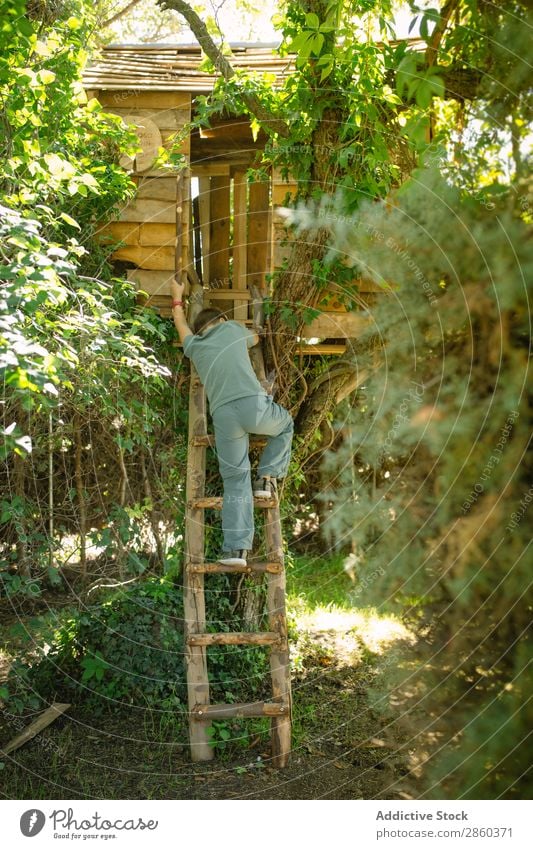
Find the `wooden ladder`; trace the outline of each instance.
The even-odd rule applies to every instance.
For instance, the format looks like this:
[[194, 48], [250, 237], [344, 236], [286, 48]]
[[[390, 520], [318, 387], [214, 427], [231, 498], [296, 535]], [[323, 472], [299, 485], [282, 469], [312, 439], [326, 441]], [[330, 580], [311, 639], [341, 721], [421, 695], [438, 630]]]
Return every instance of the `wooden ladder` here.
[[[291, 695], [289, 657], [285, 603], [285, 575], [279, 506], [277, 500], [254, 498], [254, 506], [265, 510], [266, 562], [249, 563], [244, 567], [204, 562], [204, 509], [222, 509], [222, 497], [205, 497], [206, 448], [215, 444], [213, 436], [207, 433], [206, 398], [204, 389], [191, 362], [186, 500], [184, 590], [185, 648], [187, 677], [191, 755], [193, 761], [206, 761], [213, 758], [214, 750], [207, 732], [213, 720], [241, 717], [271, 716], [272, 765], [281, 768], [287, 764], [291, 743]], [[256, 633], [233, 632], [206, 633], [204, 575], [214, 573], [253, 573], [266, 575], [267, 583], [268, 631]], [[272, 701], [234, 704], [211, 704], [207, 670], [207, 648], [214, 645], [270, 646]]]

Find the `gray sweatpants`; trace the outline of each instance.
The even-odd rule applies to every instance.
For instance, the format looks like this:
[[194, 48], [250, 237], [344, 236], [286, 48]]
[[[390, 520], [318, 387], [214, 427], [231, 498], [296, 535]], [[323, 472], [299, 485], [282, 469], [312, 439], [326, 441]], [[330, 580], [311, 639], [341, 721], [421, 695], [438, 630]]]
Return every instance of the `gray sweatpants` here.
[[214, 411], [213, 418], [217, 456], [224, 487], [224, 494], [222, 512], [223, 550], [252, 550], [254, 531], [253, 502], [249, 453], [249, 433], [269, 436], [260, 459], [258, 469], [258, 476], [268, 474], [274, 477], [284, 477], [288, 469], [293, 431], [293, 421], [289, 413], [268, 395], [256, 395], [223, 404]]

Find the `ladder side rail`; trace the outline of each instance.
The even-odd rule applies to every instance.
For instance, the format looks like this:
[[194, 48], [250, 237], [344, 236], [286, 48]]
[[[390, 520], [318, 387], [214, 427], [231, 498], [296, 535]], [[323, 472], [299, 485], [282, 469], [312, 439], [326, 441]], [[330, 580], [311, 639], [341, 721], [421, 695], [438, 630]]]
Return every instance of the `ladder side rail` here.
[[193, 506], [194, 499], [203, 495], [205, 484], [206, 448], [192, 446], [193, 438], [205, 432], [206, 420], [206, 406], [204, 390], [191, 363], [191, 376], [189, 406], [189, 440], [187, 468], [185, 531], [184, 608], [184, 636], [189, 714], [189, 730], [192, 761], [210, 761], [214, 756], [214, 750], [210, 743], [209, 733], [210, 723], [194, 721], [192, 710], [199, 705], [208, 705], [210, 701], [206, 647], [202, 645], [192, 645], [189, 639], [192, 635], [205, 632], [205, 608], [204, 573], [189, 570], [189, 564], [201, 564], [204, 560], [204, 509]]
[[269, 630], [278, 634], [279, 642], [272, 646], [270, 653], [270, 664], [272, 684], [272, 699], [289, 707], [286, 715], [271, 717], [272, 762], [275, 767], [284, 768], [287, 764], [291, 748], [291, 717], [292, 709], [289, 650], [285, 599], [286, 589], [282, 535], [279, 506], [265, 510], [265, 532], [268, 560], [275, 560], [281, 562], [282, 568], [279, 573], [267, 573], [267, 603]]

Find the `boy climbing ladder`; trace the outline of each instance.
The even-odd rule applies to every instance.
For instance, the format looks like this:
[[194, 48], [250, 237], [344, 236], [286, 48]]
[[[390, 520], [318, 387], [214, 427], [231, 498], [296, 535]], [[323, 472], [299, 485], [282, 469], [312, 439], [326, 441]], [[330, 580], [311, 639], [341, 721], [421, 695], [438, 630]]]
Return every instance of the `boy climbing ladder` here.
[[[274, 402], [259, 383], [251, 365], [248, 349], [259, 342], [258, 336], [237, 322], [228, 320], [218, 310], [211, 308], [201, 310], [194, 322], [194, 331], [189, 327], [184, 314], [183, 285], [172, 282], [172, 303], [174, 322], [182, 342], [185, 355], [191, 359], [205, 388], [213, 421], [217, 456], [224, 487], [222, 510], [223, 551], [217, 562], [230, 566], [246, 566], [248, 552], [252, 550], [254, 532], [253, 497], [275, 498], [277, 493], [277, 481], [285, 476], [289, 464], [293, 429], [293, 421], [288, 411]], [[252, 487], [249, 454], [249, 433], [267, 436], [267, 443], [259, 461], [257, 476]]]
[[[270, 717], [272, 766], [282, 768], [287, 765], [291, 747], [291, 691], [289, 650], [285, 604], [285, 576], [282, 535], [278, 500], [275, 496], [275, 480], [287, 470], [292, 432], [292, 420], [287, 412], [273, 403], [256, 379], [249, 361], [248, 347], [256, 342], [257, 337], [235, 322], [228, 322], [216, 311], [203, 311], [194, 322], [196, 333], [192, 333], [183, 314], [182, 286], [172, 285], [174, 319], [185, 350], [192, 359], [189, 392], [188, 454], [183, 575], [184, 637], [191, 758], [194, 762], [209, 761], [214, 755], [212, 740], [213, 721], [237, 718]], [[239, 645], [266, 649], [269, 655], [271, 697], [268, 701], [211, 703], [208, 656], [210, 646]], [[266, 593], [266, 631], [212, 631], [207, 617], [204, 579], [207, 574], [249, 574], [260, 580]], [[205, 562], [205, 509], [223, 509], [224, 550], [218, 562]], [[205, 495], [206, 446], [217, 447], [224, 484], [224, 499]], [[252, 490], [248, 452], [248, 432], [264, 434], [269, 438], [260, 463], [260, 475]], [[265, 560], [247, 562], [247, 553], [253, 542], [253, 507], [264, 511]], [[206, 395], [210, 402], [217, 436], [207, 432]]]

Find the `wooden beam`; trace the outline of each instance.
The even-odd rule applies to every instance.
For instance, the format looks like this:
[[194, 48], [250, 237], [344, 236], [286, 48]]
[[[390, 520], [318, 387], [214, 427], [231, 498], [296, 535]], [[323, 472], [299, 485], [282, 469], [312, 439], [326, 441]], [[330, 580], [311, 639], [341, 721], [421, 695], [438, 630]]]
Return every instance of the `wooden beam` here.
[[368, 317], [356, 312], [340, 312], [330, 313], [324, 312], [309, 324], [304, 326], [301, 332], [302, 338], [332, 338], [336, 339], [357, 337], [368, 328], [370, 321]]
[[113, 258], [131, 262], [141, 269], [173, 271], [175, 267], [175, 248], [164, 246], [152, 246], [129, 245], [118, 248], [114, 253]]
[[180, 153], [188, 157], [190, 153], [190, 135], [187, 134], [184, 138], [182, 138], [178, 145], [175, 137], [177, 131], [173, 130], [161, 130], [162, 146], [166, 151], [172, 149], [174, 153]]
[[128, 222], [175, 223], [175, 200], [172, 202], [161, 200], [156, 200], [140, 198], [134, 200], [121, 210], [119, 220]]
[[140, 237], [140, 228], [138, 223], [132, 222], [109, 222], [97, 231], [95, 235], [102, 238], [104, 242], [108, 244], [114, 241], [120, 241], [127, 245], [138, 245]]
[[246, 298], [236, 299], [236, 291], [246, 291], [247, 286], [247, 188], [246, 175], [244, 171], [236, 171], [234, 177], [234, 204], [233, 237], [233, 274], [232, 287], [235, 293], [234, 298], [234, 320], [245, 320], [248, 316], [248, 306]]
[[204, 177], [229, 175], [230, 171], [230, 167], [229, 164], [221, 163], [193, 163], [191, 166], [192, 177]]
[[[210, 177], [210, 234], [209, 257], [209, 277], [204, 280], [207, 284], [229, 286], [229, 247], [230, 227], [230, 176]], [[232, 302], [220, 302], [219, 307], [224, 311], [231, 311], [233, 306]]]
[[313, 345], [301, 344], [297, 346], [297, 352], [306, 356], [323, 356], [330, 355], [341, 356], [345, 353], [347, 348], [346, 344], [328, 343], [318, 343], [320, 344]]
[[142, 246], [174, 246], [176, 238], [176, 228], [174, 224], [152, 223], [142, 223], [139, 229], [139, 244]]
[[168, 304], [168, 309], [170, 309], [170, 284], [174, 275], [174, 266], [171, 270], [162, 271], [135, 269], [128, 270], [127, 275], [128, 279], [136, 283], [138, 288], [146, 291], [149, 296], [158, 296], [165, 299], [164, 303]]
[[171, 108], [136, 108], [117, 106], [111, 107], [107, 110], [122, 117], [133, 115], [137, 116], [139, 120], [147, 118], [153, 122], [160, 130], [168, 133], [177, 131], [183, 127], [190, 119], [190, 109], [188, 105], [180, 108], [173, 107]]
[[151, 91], [141, 92], [134, 89], [113, 90], [101, 90], [98, 96], [99, 102], [105, 106], [124, 109], [146, 109], [150, 110], [169, 109], [190, 109], [191, 97], [189, 92], [169, 91]]
[[210, 281], [210, 205], [211, 201], [210, 188], [210, 176], [199, 176], [199, 198], [198, 196], [202, 254], [202, 280], [205, 285]]
[[[217, 288], [215, 289], [209, 289], [205, 291], [205, 298], [210, 301], [215, 300], [228, 300], [239, 299], [248, 302], [251, 298], [251, 294], [249, 290], [237, 292], [233, 289], [227, 288]], [[235, 319], [245, 321], [246, 317], [242, 319]]]
[[265, 278], [266, 273], [270, 271], [269, 264], [269, 245], [270, 237], [268, 224], [269, 220], [269, 201], [270, 187], [268, 181], [251, 182], [249, 189], [248, 238], [247, 251], [247, 283], [249, 288], [256, 286], [261, 293], [266, 293], [267, 286]]
[[177, 180], [176, 176], [164, 177], [146, 177], [144, 174], [135, 176], [135, 181], [137, 185], [136, 200], [147, 199], [166, 201], [170, 204], [176, 202]]

